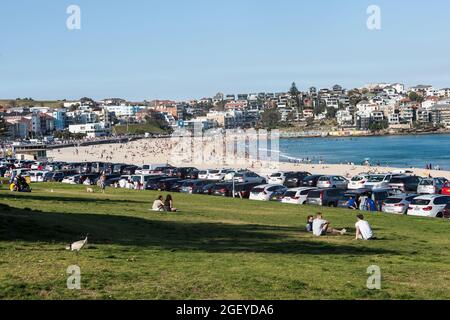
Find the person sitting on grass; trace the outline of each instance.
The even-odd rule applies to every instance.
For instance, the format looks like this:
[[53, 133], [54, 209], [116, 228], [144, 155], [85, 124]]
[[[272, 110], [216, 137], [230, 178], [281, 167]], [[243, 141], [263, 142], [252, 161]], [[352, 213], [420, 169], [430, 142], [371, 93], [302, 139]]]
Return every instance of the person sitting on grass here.
[[164, 209], [163, 197], [161, 194], [153, 203], [152, 210], [155, 211], [164, 211], [165, 207]]
[[173, 207], [173, 200], [171, 195], [167, 195], [166, 199], [164, 203], [164, 207], [165, 211], [172, 212], [177, 212], [177, 209]]
[[313, 234], [316, 236], [324, 236], [327, 234], [338, 234], [343, 235], [347, 232], [345, 228], [341, 230], [331, 228], [329, 222], [323, 219], [323, 215], [319, 212], [313, 222]]
[[367, 221], [364, 220], [364, 215], [360, 214], [356, 216], [358, 220], [355, 225], [356, 229], [356, 233], [355, 240], [375, 240], [374, 234], [370, 225]]
[[349, 209], [356, 210], [358, 206], [357, 207], [357, 203], [355, 199], [356, 198], [351, 197], [350, 198], [347, 203], [347, 208]]
[[311, 215], [310, 214], [307, 218], [306, 231], [309, 232], [313, 232], [313, 225], [314, 217]]

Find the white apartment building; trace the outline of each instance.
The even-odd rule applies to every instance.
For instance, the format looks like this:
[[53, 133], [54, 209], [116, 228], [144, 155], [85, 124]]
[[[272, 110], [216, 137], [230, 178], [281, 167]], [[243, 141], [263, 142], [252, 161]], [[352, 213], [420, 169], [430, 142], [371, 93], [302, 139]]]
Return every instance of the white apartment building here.
[[111, 127], [110, 123], [101, 122], [99, 123], [90, 123], [84, 124], [70, 125], [69, 128], [69, 132], [73, 133], [74, 134], [85, 134], [90, 138], [100, 137], [107, 136], [111, 134]]

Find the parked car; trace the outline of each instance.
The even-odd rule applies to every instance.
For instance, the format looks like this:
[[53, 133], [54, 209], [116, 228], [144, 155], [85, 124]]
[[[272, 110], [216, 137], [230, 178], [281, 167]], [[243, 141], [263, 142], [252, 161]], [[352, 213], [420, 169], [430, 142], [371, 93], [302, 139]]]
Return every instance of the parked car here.
[[331, 207], [332, 206], [337, 207], [339, 200], [344, 196], [344, 190], [333, 188], [335, 189], [321, 189], [313, 190], [309, 192], [307, 197], [306, 204], [312, 205], [327, 206]]
[[43, 171], [37, 170], [36, 171], [32, 170], [34, 171], [29, 171], [28, 174], [30, 177], [30, 181], [33, 182], [47, 182], [50, 177], [52, 176], [51, 172], [47, 171]]
[[143, 167], [136, 170], [135, 174], [145, 174], [143, 175], [151, 174], [153, 170], [159, 167], [160, 168], [166, 166], [162, 164], [145, 164], [142, 166]]
[[190, 172], [186, 174], [185, 178], [188, 179], [195, 180], [199, 179], [199, 170], [194, 170], [190, 171]]
[[251, 200], [264, 201], [269, 201], [271, 198], [275, 196], [284, 194], [287, 190], [285, 186], [277, 184], [267, 184], [263, 185], [260, 185], [255, 187], [251, 190], [249, 199]]
[[431, 178], [429, 179], [422, 179], [419, 184], [417, 189], [417, 193], [420, 194], [439, 194], [441, 193], [443, 188], [447, 181], [445, 178]]
[[161, 180], [156, 183], [158, 187], [158, 190], [163, 191], [170, 191], [173, 185], [178, 182], [182, 180], [178, 178], [167, 178]]
[[364, 185], [363, 188], [372, 189], [380, 189], [387, 188], [389, 187], [389, 183], [393, 176], [392, 174], [373, 174], [368, 177], [367, 181]]
[[212, 189], [215, 185], [217, 183], [213, 183], [209, 182], [210, 183], [204, 184], [202, 188], [198, 193], [209, 195], [213, 194], [212, 193]]
[[443, 218], [448, 219], [450, 219], [450, 203], [444, 208], [443, 213]]
[[311, 175], [306, 177], [301, 181], [300, 186], [307, 187], [317, 187], [317, 183], [321, 176], [323, 175]]
[[301, 183], [306, 177], [311, 176], [311, 174], [307, 172], [290, 172], [286, 174], [284, 185], [289, 188], [295, 188], [300, 187]]
[[233, 170], [227, 169], [221, 169], [217, 170], [209, 170], [209, 172], [207, 176], [207, 180], [212, 181], [223, 181], [225, 177], [226, 174], [232, 171]]
[[205, 180], [209, 179], [208, 178], [208, 176], [211, 170], [200, 170], [198, 174], [198, 179]]
[[264, 184], [267, 182], [266, 179], [253, 172], [249, 171], [244, 171], [246, 172], [235, 173], [233, 178], [236, 183], [253, 183]]
[[392, 177], [388, 184], [390, 188], [394, 189], [398, 189], [405, 193], [412, 192], [417, 192], [418, 186], [421, 180], [419, 177], [406, 175], [404, 176], [398, 176]]
[[216, 184], [212, 187], [211, 192], [212, 195], [227, 197], [232, 196], [233, 184], [229, 182], [225, 182], [227, 183], [222, 183]]
[[348, 208], [348, 202], [352, 197], [356, 202], [359, 209], [364, 210], [365, 203], [368, 198], [372, 199], [374, 201], [378, 211], [381, 211], [383, 203], [386, 199], [393, 195], [393, 191], [390, 189], [378, 189], [374, 190], [368, 189], [359, 189], [355, 190], [349, 190], [345, 192], [342, 198], [338, 203], [338, 207], [343, 208]]
[[277, 172], [270, 175], [268, 181], [269, 184], [275, 184], [284, 185], [288, 174], [289, 172]]
[[127, 167], [123, 168], [122, 173], [124, 175], [132, 175], [136, 174], [136, 172], [138, 169], [138, 167], [136, 166], [125, 166]]
[[64, 172], [52, 172], [48, 179], [48, 182], [60, 182], [64, 179], [65, 175]]
[[450, 182], [446, 182], [443, 187], [441, 191], [441, 194], [446, 195], [450, 195]]
[[186, 180], [188, 181], [184, 181], [182, 187], [181, 185], [180, 192], [183, 193], [187, 193], [192, 194], [203, 193], [202, 191], [204, 186], [208, 184], [208, 182], [203, 180]]
[[283, 196], [281, 200], [282, 203], [292, 204], [296, 204], [301, 205], [306, 203], [307, 197], [310, 191], [315, 190], [318, 188], [303, 187], [299, 187], [301, 188], [293, 188], [286, 191]]
[[444, 215], [444, 211], [447, 206], [450, 202], [450, 196], [436, 195], [425, 195], [414, 198], [408, 209], [407, 215], [429, 217], [435, 217], [442, 218]]
[[174, 172], [175, 176], [181, 179], [192, 179], [191, 173], [197, 171], [197, 172], [199, 171], [195, 168], [193, 167], [179, 167], [181, 168], [177, 168]]
[[82, 175], [75, 175], [71, 176], [68, 176], [64, 178], [61, 182], [65, 184], [70, 184], [74, 185], [79, 183], [81, 176]]
[[251, 190], [255, 187], [261, 184], [259, 183], [237, 183], [239, 184], [235, 184], [235, 190], [234, 188], [235, 197], [237, 198], [248, 199], [250, 196]]
[[400, 195], [392, 196], [385, 200], [382, 207], [382, 211], [386, 213], [401, 214], [407, 214], [408, 209], [410, 205], [414, 198], [418, 197], [420, 195], [414, 194], [402, 194], [404, 195]]
[[341, 176], [323, 176], [318, 179], [317, 186], [319, 188], [334, 188], [347, 190], [348, 184], [349, 183], [347, 179]]
[[365, 174], [361, 174], [353, 177], [350, 181], [348, 185], [348, 189], [353, 190], [361, 189], [365, 187], [363, 186], [367, 183], [370, 176], [371, 175]]

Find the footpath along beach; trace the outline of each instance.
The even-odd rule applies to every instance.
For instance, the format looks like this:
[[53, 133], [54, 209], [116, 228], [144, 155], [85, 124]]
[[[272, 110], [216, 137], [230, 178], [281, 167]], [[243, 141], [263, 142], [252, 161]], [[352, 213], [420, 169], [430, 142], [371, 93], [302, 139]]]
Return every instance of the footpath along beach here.
[[351, 177], [363, 172], [391, 172], [395, 171], [408, 170], [419, 176], [445, 177], [450, 180], [450, 171], [432, 170], [427, 170], [424, 168], [402, 168], [375, 166], [370, 166], [342, 164], [311, 164], [280, 162], [272, 162], [268, 165], [257, 161], [247, 161], [242, 163], [230, 162], [215, 155], [215, 150], [213, 146], [203, 145], [203, 161], [191, 161], [177, 162], [179, 158], [173, 156], [174, 142], [169, 139], [143, 139], [127, 143], [95, 145], [84, 147], [73, 147], [49, 150], [47, 156], [55, 161], [80, 162], [107, 162], [133, 164], [140, 166], [144, 164], [169, 164], [181, 166], [192, 166], [202, 169], [207, 169], [227, 167], [232, 168], [243, 168], [250, 169], [258, 173], [263, 174], [279, 170], [282, 171], [306, 171], [315, 174], [330, 174]]

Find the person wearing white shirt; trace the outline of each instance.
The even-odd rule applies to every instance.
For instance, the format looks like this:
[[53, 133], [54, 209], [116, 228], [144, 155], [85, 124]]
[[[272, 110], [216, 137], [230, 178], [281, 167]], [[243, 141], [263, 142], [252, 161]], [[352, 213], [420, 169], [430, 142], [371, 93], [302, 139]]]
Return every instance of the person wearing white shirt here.
[[161, 196], [159, 196], [158, 199], [155, 200], [152, 206], [152, 211], [164, 211], [164, 206], [163, 197]]
[[370, 225], [367, 221], [364, 220], [364, 216], [362, 215], [358, 215], [357, 217], [358, 221], [355, 225], [356, 229], [356, 233], [355, 240], [373, 240], [375, 239], [374, 234]]
[[313, 222], [313, 227], [312, 225], [313, 233], [314, 235], [320, 237], [320, 236], [324, 236], [328, 233], [345, 235], [344, 234], [346, 233], [346, 229], [344, 229], [340, 230], [331, 228], [329, 222], [323, 219], [323, 217], [322, 213], [317, 213], [316, 217]]

